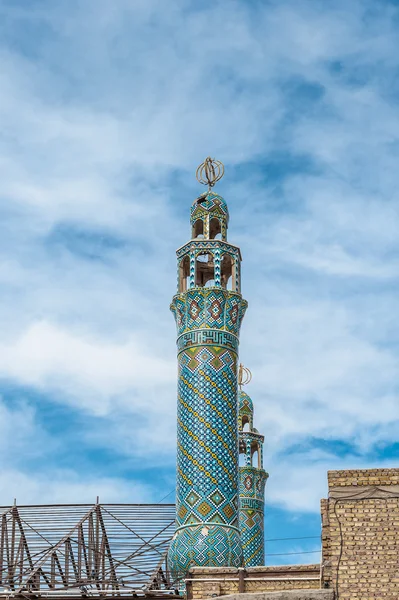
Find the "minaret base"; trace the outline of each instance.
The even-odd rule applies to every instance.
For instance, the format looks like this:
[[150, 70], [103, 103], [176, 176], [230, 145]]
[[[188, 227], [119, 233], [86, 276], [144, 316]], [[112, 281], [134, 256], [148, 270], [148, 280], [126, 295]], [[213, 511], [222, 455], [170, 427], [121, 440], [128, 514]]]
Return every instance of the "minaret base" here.
[[168, 568], [176, 579], [181, 575], [185, 575], [191, 566], [225, 567], [243, 567], [243, 557], [240, 534], [237, 528], [211, 523], [201, 523], [197, 525], [184, 526], [176, 532], [169, 549], [168, 558]]

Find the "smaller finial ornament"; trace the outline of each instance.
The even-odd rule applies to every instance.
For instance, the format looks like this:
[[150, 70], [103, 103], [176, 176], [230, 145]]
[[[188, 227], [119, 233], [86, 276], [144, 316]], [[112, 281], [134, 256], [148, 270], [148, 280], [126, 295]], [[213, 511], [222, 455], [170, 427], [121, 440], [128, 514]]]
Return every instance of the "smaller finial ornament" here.
[[239, 365], [238, 374], [238, 384], [241, 390], [243, 385], [247, 385], [251, 381], [252, 377], [252, 373], [249, 369], [244, 367], [242, 363]]
[[200, 184], [208, 185], [209, 192], [213, 186], [223, 177], [224, 173], [224, 166], [222, 162], [211, 158], [207, 157], [204, 162], [199, 165], [196, 172], [196, 177]]

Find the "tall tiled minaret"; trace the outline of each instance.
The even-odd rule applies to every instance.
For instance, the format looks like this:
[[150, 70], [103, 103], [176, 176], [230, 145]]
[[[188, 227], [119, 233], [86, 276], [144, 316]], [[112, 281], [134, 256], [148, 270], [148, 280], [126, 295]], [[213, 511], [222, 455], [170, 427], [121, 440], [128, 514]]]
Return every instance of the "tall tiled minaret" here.
[[229, 214], [225, 200], [211, 189], [224, 173], [223, 164], [208, 157], [197, 171], [197, 180], [208, 185], [208, 191], [196, 198], [191, 209], [191, 239], [177, 251], [178, 271], [178, 289], [171, 305], [177, 326], [178, 383], [176, 532], [168, 554], [169, 569], [176, 574], [185, 574], [190, 566], [242, 566], [243, 560], [238, 517], [238, 468], [237, 359], [240, 327], [247, 305], [241, 295], [240, 282], [241, 249], [227, 242]]
[[268, 475], [263, 468], [263, 446], [264, 438], [253, 425], [254, 411], [253, 403], [250, 397], [242, 390], [242, 386], [250, 381], [252, 376], [249, 370], [240, 365], [239, 370], [239, 391], [238, 398], [239, 414], [238, 418], [239, 430], [239, 451], [243, 458], [243, 465], [239, 467], [239, 486], [240, 499], [239, 518], [245, 567], [264, 565], [265, 560], [264, 537], [264, 495], [265, 485]]

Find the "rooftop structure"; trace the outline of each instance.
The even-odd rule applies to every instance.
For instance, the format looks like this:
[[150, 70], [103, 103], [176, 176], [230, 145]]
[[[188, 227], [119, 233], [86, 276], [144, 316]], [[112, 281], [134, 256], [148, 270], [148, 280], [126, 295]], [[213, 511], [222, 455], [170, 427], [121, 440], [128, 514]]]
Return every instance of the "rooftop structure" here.
[[13, 506], [0, 508], [1, 520], [0, 545], [0, 597], [48, 598], [96, 596], [129, 596], [136, 595], [151, 596], [168, 594], [177, 584], [169, 578], [165, 562], [167, 550], [174, 531], [174, 505], [98, 504], [91, 505], [82, 504], [74, 505]]

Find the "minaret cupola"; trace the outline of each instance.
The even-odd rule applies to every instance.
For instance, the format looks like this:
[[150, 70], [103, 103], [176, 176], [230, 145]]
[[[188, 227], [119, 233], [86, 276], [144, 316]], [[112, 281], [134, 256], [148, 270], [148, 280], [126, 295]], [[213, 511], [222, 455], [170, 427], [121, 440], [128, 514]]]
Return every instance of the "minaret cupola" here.
[[[239, 248], [227, 242], [227, 232], [229, 217], [227, 205], [223, 197], [213, 192], [212, 188], [215, 183], [223, 174], [223, 167], [215, 168], [206, 167], [209, 161], [216, 164], [222, 164], [207, 158], [197, 171], [198, 179], [203, 183], [208, 183], [208, 191], [196, 198], [191, 208], [190, 222], [191, 226], [191, 241], [187, 243], [177, 251], [178, 263], [178, 293], [183, 293], [193, 288], [200, 287], [217, 287], [240, 293], [240, 274], [241, 254]], [[209, 179], [204, 178], [203, 171], [208, 173]]]

